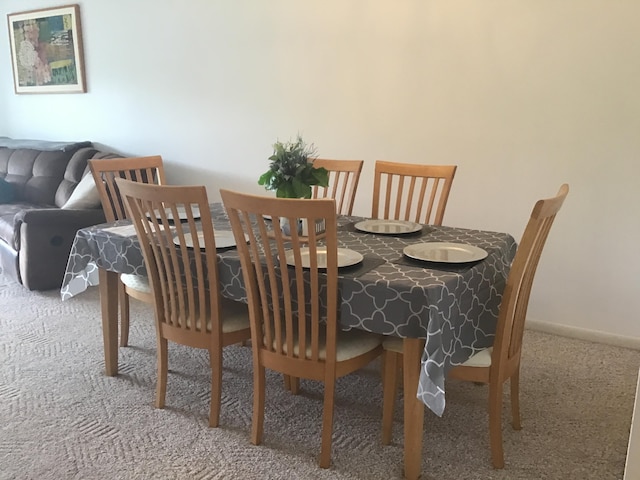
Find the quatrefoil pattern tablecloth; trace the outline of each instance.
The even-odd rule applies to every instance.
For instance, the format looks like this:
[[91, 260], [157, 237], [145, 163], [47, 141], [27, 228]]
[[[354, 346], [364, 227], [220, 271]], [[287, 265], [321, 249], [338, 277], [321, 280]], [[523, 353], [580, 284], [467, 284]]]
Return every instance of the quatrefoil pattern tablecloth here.
[[[356, 231], [352, 225], [361, 218], [339, 217], [339, 246], [358, 251], [368, 259], [379, 259], [368, 263], [372, 268], [354, 272], [345, 271], [340, 281], [341, 297], [341, 323], [345, 329], [356, 328], [387, 335], [425, 338], [418, 396], [436, 415], [441, 415], [445, 407], [445, 375], [451, 366], [461, 364], [477, 351], [492, 344], [500, 301], [510, 266], [516, 251], [516, 242], [510, 234], [448, 227], [425, 227], [422, 232], [404, 236], [392, 236], [369, 234]], [[127, 220], [79, 230], [72, 248], [61, 292], [63, 299], [71, 297], [98, 283], [97, 267], [121, 273], [146, 274], [142, 254], [134, 232]], [[449, 242], [469, 244], [486, 249], [489, 257], [477, 263], [456, 265], [430, 264], [412, 261], [403, 256], [402, 251], [405, 246], [421, 242]], [[246, 301], [239, 259], [235, 249], [219, 252], [219, 273], [222, 294], [229, 298]], [[227, 217], [221, 204], [211, 204], [211, 211], [216, 229], [230, 229]]]

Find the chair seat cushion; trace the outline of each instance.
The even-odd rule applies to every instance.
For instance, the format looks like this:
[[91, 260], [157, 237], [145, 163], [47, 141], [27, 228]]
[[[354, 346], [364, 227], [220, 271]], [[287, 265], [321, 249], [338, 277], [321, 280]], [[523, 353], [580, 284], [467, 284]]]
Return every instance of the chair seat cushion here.
[[461, 365], [471, 367], [491, 367], [491, 359], [493, 348], [494, 347], [491, 347], [481, 350], [472, 356], [465, 362]]
[[247, 304], [241, 302], [230, 300], [225, 298], [221, 298], [221, 305], [223, 318], [222, 327], [222, 332], [227, 333], [237, 331], [249, 328], [250, 324]]
[[[337, 351], [336, 357], [337, 361], [344, 361], [358, 356], [375, 349], [382, 344], [382, 336], [364, 331], [353, 329], [349, 331], [338, 331], [336, 351]], [[324, 348], [320, 352], [321, 358], [325, 355]]]
[[151, 289], [148, 277], [139, 275], [131, 274], [120, 274], [120, 281], [128, 287], [138, 291], [151, 294]]
[[[491, 358], [493, 347], [489, 347], [478, 352], [472, 356], [465, 362], [461, 365], [471, 367], [487, 367], [491, 366]], [[403, 342], [402, 338], [389, 336], [384, 336], [383, 347], [386, 350], [398, 353], [403, 353]]]
[[403, 353], [403, 339], [399, 337], [391, 336], [384, 336], [383, 344], [383, 349], [386, 350], [398, 353]]
[[[250, 328], [250, 323], [247, 304], [221, 297], [220, 302], [222, 321], [221, 329], [223, 333], [228, 333]], [[208, 305], [204, 317], [207, 323], [206, 327], [209, 332], [212, 330], [212, 321]], [[196, 310], [193, 315], [196, 319], [196, 329], [201, 330], [200, 311], [200, 307], [196, 304]], [[191, 329], [191, 318], [185, 320], [181, 320], [187, 328]]]
[[[351, 359], [377, 348], [382, 342], [382, 336], [357, 329], [353, 329], [349, 331], [339, 331], [337, 336], [336, 351], [336, 360], [339, 362]], [[319, 356], [321, 360], [326, 360], [326, 331], [321, 328], [319, 341], [320, 343]], [[307, 335], [308, 339], [306, 353], [307, 357], [311, 356], [310, 335]], [[298, 355], [300, 351], [297, 340], [294, 345], [294, 354]], [[287, 351], [286, 344], [283, 349], [286, 354]]]

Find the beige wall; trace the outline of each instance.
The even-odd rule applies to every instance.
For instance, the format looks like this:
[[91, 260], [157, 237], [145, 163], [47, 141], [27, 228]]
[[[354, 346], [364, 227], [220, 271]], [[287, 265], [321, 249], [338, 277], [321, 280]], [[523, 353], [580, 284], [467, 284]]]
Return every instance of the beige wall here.
[[[168, 163], [172, 182], [206, 183], [214, 200], [220, 186], [261, 192], [255, 181], [266, 168], [272, 142], [300, 133], [317, 146], [321, 156], [366, 159], [356, 212], [367, 215], [374, 159], [459, 164], [445, 224], [507, 231], [519, 238], [535, 199], [553, 195], [561, 183], [569, 182], [572, 190], [552, 232], [540, 266], [529, 311], [529, 320], [581, 334], [596, 331], [618, 341], [640, 344], [639, 254], [640, 102], [640, 2], [617, 0], [540, 0], [536, 1], [478, 0], [217, 0], [95, 0], [80, 2], [89, 93], [80, 95], [13, 95], [7, 36], [0, 36], [0, 103], [10, 137], [93, 141], [126, 154], [162, 154]], [[60, 4], [53, 0], [11, 0], [0, 3], [0, 14]]]

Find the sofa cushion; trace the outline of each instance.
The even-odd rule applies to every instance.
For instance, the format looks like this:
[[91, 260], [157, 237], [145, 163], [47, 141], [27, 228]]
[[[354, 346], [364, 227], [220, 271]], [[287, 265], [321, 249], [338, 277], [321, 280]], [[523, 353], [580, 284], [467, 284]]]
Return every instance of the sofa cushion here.
[[[90, 170], [88, 164], [88, 160], [94, 158], [117, 158], [120, 156], [113, 153], [99, 151], [94, 148], [81, 148], [75, 152], [69, 162], [62, 181], [59, 186], [55, 196], [55, 205], [61, 207], [67, 202], [74, 190], [81, 180], [88, 174], [90, 175]], [[96, 207], [101, 207], [100, 201]]]
[[[30, 140], [13, 140], [0, 137], [0, 176], [14, 185], [15, 190], [15, 200], [43, 206], [55, 206], [60, 207], [66, 203], [76, 186], [88, 171], [87, 160], [97, 155], [105, 156], [116, 155], [100, 152], [91, 146], [90, 142], [65, 143], [53, 142], [38, 142]], [[43, 148], [39, 149], [34, 146], [43, 144]]]
[[0, 149], [6, 160], [2, 166], [5, 179], [13, 184], [15, 188], [15, 201], [22, 201], [26, 203], [40, 205], [54, 205], [56, 192], [62, 180], [70, 158], [70, 153], [59, 151], [41, 151], [25, 149], [18, 150]]
[[65, 209], [90, 209], [99, 208], [101, 204], [100, 198], [92, 173], [87, 173], [78, 184], [65, 204], [60, 208]]
[[0, 204], [12, 202], [15, 197], [15, 194], [13, 185], [2, 178], [0, 178]]

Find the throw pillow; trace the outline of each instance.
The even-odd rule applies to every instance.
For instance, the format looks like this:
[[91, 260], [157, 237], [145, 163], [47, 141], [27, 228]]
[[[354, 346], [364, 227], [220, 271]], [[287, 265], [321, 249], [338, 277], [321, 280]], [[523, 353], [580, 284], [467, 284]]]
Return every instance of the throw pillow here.
[[101, 203], [98, 191], [92, 174], [88, 172], [78, 184], [65, 204], [60, 208], [65, 209], [91, 209], [100, 207]]
[[13, 201], [15, 197], [14, 185], [8, 182], [4, 179], [0, 177], [0, 204], [9, 203]]

